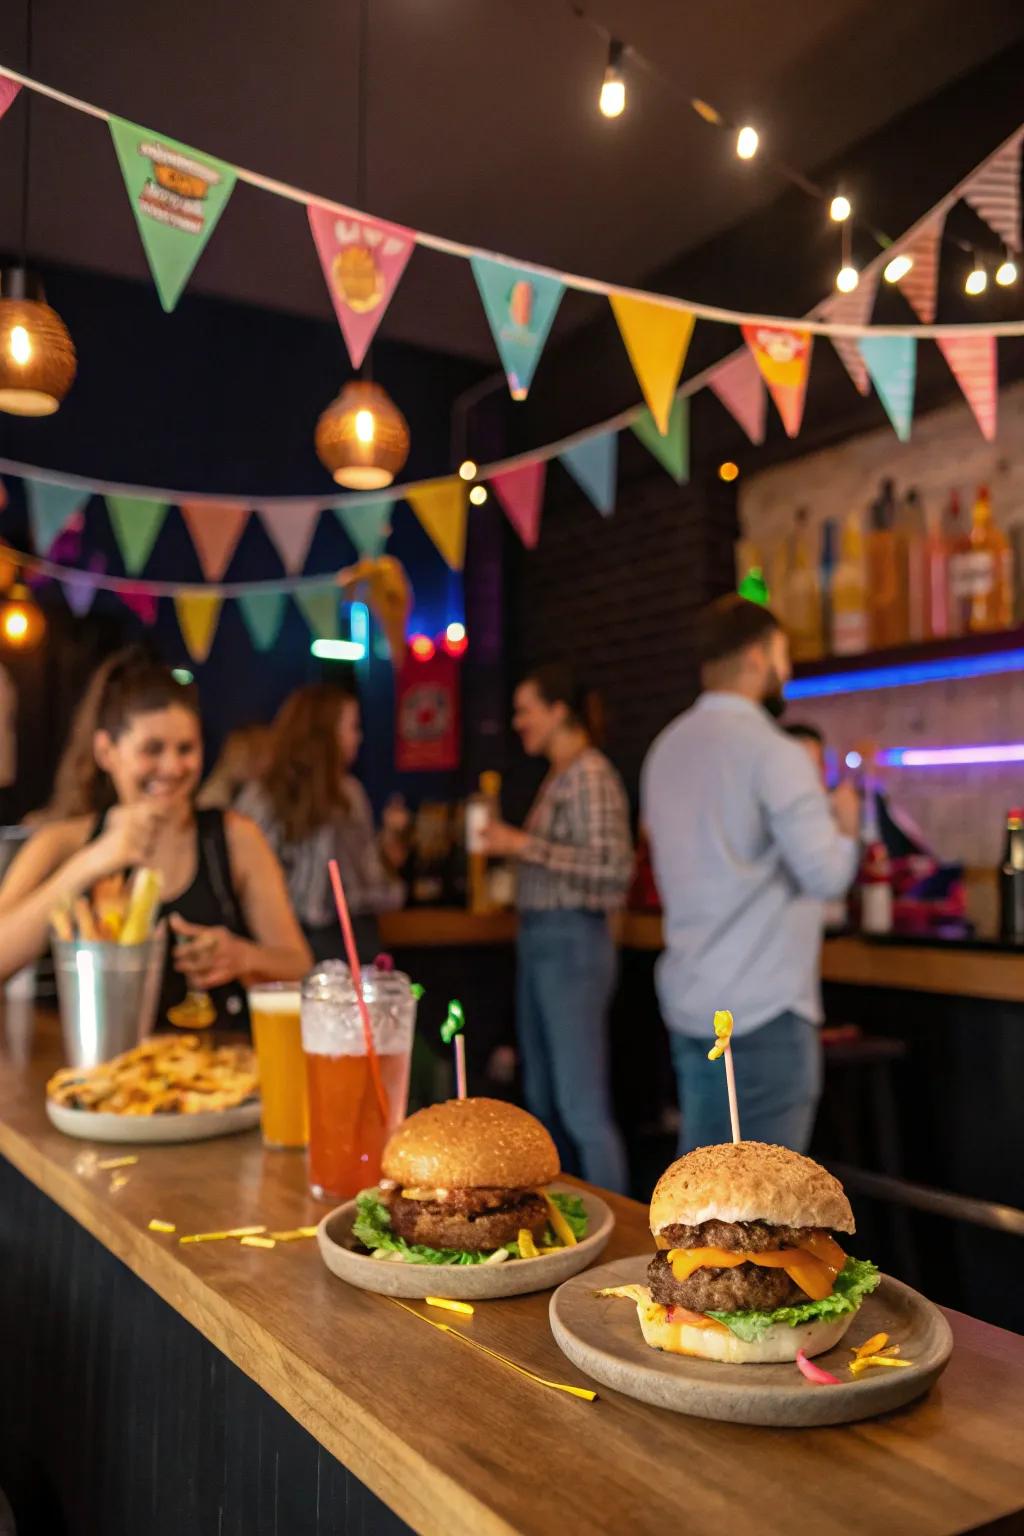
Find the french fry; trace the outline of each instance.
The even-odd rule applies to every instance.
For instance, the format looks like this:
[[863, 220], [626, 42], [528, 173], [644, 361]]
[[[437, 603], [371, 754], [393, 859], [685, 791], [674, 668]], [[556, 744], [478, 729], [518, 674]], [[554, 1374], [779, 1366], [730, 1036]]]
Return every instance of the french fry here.
[[74, 900], [72, 909], [77, 926], [79, 939], [88, 942], [96, 942], [100, 939], [100, 935], [91, 906], [86, 896], [80, 896]]
[[71, 943], [74, 939], [74, 929], [71, 919], [70, 913], [66, 904], [63, 904], [53, 910], [50, 916], [51, 927], [58, 940]]
[[92, 900], [102, 938], [111, 942], [118, 942], [125, 921], [126, 895], [124, 874], [118, 873], [107, 877], [96, 884], [93, 889]]
[[162, 882], [159, 872], [155, 869], [142, 867], [138, 869], [133, 880], [124, 922], [118, 942], [123, 945], [141, 944], [149, 937], [160, 899]]

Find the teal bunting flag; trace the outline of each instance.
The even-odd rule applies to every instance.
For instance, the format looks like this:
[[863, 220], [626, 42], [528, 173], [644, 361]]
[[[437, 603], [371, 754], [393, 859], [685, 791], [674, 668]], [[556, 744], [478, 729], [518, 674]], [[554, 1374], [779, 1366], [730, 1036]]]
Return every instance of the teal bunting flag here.
[[559, 459], [588, 498], [602, 515], [609, 517], [615, 510], [617, 459], [617, 433], [611, 432], [588, 438], [558, 455]]
[[512, 396], [519, 401], [526, 398], [536, 366], [564, 292], [564, 286], [559, 280], [529, 269], [473, 255], [471, 265]]
[[391, 530], [392, 499], [378, 502], [367, 502], [348, 505], [336, 505], [333, 510], [360, 558], [376, 558], [383, 552]]
[[340, 638], [339, 625], [339, 591], [335, 585], [296, 591], [293, 596], [309, 627], [314, 639], [336, 639]]
[[905, 443], [910, 438], [913, 413], [916, 372], [916, 339], [911, 336], [862, 336], [857, 343], [877, 393], [900, 441]]
[[236, 599], [246, 628], [256, 650], [262, 652], [269, 651], [275, 643], [281, 628], [286, 604], [286, 593], [279, 591], [245, 593]]
[[23, 482], [27, 503], [29, 520], [35, 552], [40, 555], [46, 555], [65, 528], [84, 507], [92, 495], [91, 490], [61, 485], [41, 480], [25, 478]]

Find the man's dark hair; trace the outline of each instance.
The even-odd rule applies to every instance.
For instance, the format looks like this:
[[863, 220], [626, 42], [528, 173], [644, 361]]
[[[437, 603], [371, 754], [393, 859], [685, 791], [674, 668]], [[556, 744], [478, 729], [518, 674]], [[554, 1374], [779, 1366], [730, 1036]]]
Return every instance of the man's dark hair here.
[[703, 609], [698, 617], [697, 638], [699, 661], [702, 667], [710, 666], [737, 655], [752, 645], [767, 639], [772, 632], [781, 628], [779, 621], [768, 608], [732, 593], [720, 598]]
[[817, 727], [807, 722], [786, 723], [783, 727], [784, 733], [797, 740], [810, 740], [815, 742], [824, 749], [825, 743], [824, 733]]

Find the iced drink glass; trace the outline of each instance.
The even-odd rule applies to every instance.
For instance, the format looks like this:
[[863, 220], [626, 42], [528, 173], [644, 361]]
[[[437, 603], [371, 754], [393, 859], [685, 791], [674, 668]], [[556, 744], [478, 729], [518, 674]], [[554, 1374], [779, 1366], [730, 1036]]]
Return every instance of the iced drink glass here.
[[305, 1054], [310, 1114], [309, 1177], [311, 1193], [318, 1199], [348, 1199], [379, 1180], [383, 1145], [406, 1114], [416, 1003], [406, 974], [364, 967], [361, 978], [387, 1103], [387, 1117], [382, 1117], [365, 1043], [363, 1025], [349, 969], [341, 961], [327, 961], [304, 980], [302, 991], [302, 1041]]
[[262, 1134], [265, 1146], [275, 1148], [304, 1148], [308, 1142], [309, 1122], [306, 1071], [300, 1024], [301, 991], [298, 982], [254, 985], [247, 994], [260, 1078]]

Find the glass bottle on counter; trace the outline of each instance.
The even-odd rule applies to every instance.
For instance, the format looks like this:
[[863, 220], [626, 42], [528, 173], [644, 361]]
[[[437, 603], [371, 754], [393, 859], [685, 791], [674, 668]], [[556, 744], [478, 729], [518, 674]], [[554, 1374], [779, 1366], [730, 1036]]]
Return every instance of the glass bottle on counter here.
[[467, 855], [467, 889], [469, 910], [479, 915], [493, 910], [488, 878], [488, 860], [486, 852], [486, 833], [490, 823], [500, 819], [501, 774], [493, 771], [484, 771], [480, 776], [478, 790], [468, 798], [466, 805], [465, 828]]
[[867, 541], [868, 593], [871, 646], [877, 650], [904, 644], [907, 637], [907, 594], [905, 542], [896, 527], [894, 486], [891, 478], [882, 481], [879, 494], [870, 508], [870, 529]]
[[830, 608], [831, 624], [831, 651], [837, 655], [851, 655], [864, 653], [870, 645], [864, 541], [861, 520], [857, 513], [851, 512], [843, 522], [840, 541], [839, 560], [832, 575]]
[[893, 893], [891, 864], [887, 848], [881, 836], [876, 792], [872, 784], [866, 781], [864, 785], [861, 819], [861, 862], [857, 880], [857, 892], [859, 900], [859, 924], [861, 931], [871, 934], [885, 934], [891, 932], [893, 925]]
[[937, 503], [932, 503], [926, 510], [926, 535], [924, 549], [924, 570], [927, 598], [927, 634], [929, 638], [944, 638], [950, 634], [949, 590], [949, 553], [947, 540], [943, 532], [941, 514]]
[[966, 532], [963, 510], [958, 492], [954, 490], [950, 494], [945, 514], [944, 526], [947, 554], [947, 586], [948, 632], [949, 636], [958, 636], [966, 632], [967, 612], [963, 603], [954, 589], [954, 552], [961, 552]]
[[1024, 942], [1024, 808], [1015, 808], [1008, 812], [1006, 822], [1006, 837], [1003, 860], [999, 870], [1000, 937], [1005, 941], [1017, 943]]
[[899, 530], [903, 543], [906, 566], [907, 598], [907, 639], [912, 642], [921, 642], [928, 637], [928, 597], [927, 542], [924, 512], [918, 491], [912, 487], [907, 490], [900, 507]]
[[807, 509], [797, 511], [797, 527], [793, 543], [792, 561], [786, 588], [786, 626], [794, 661], [812, 660], [822, 656], [824, 648], [822, 600], [819, 578], [819, 565]]
[[424, 802], [419, 808], [414, 819], [409, 884], [410, 904], [414, 906], [439, 906], [444, 899], [446, 869], [450, 848], [449, 807], [443, 803]]
[[1008, 539], [995, 521], [988, 487], [983, 485], [978, 491], [972, 510], [970, 529], [960, 533], [950, 552], [950, 586], [952, 603], [960, 621], [961, 632], [987, 632], [1009, 628], [1013, 621], [1012, 582], [1012, 556]]

